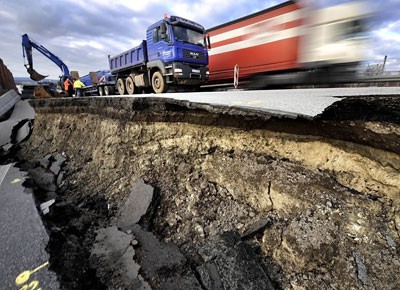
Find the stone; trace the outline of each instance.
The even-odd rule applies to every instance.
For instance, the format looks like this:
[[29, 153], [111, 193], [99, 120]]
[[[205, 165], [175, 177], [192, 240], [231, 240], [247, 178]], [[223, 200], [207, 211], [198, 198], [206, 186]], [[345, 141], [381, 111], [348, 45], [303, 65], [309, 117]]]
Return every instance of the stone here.
[[261, 231], [270, 223], [271, 223], [271, 220], [267, 218], [262, 218], [257, 221], [249, 226], [243, 233], [241, 236], [242, 238], [246, 238], [252, 236], [257, 233]]
[[357, 268], [357, 275], [358, 279], [362, 282], [363, 285], [367, 285], [368, 281], [367, 269], [361, 257], [358, 253], [354, 252], [353, 255]]
[[[147, 289], [151, 289], [148, 283], [138, 278], [140, 267], [133, 259], [135, 251], [131, 245], [132, 236], [118, 230], [116, 226], [112, 226], [107, 228], [102, 228], [96, 231], [97, 235], [91, 253], [90, 261], [93, 266], [96, 267], [100, 266], [97, 271], [97, 275], [103, 283], [111, 284], [119, 289], [138, 289], [142, 290]], [[118, 279], [114, 280], [116, 276]]]
[[55, 183], [55, 179], [54, 174], [41, 167], [36, 167], [38, 168], [31, 169], [29, 172], [31, 175], [37, 186], [46, 191], [56, 191], [57, 187]]
[[151, 186], [144, 183], [143, 179], [139, 179], [134, 185], [132, 189], [129, 197], [125, 204], [121, 210], [118, 216], [117, 224], [119, 228], [125, 231], [129, 230], [132, 226], [139, 222], [142, 216], [146, 214], [147, 210], [151, 203], [153, 196], [154, 188]]
[[40, 203], [40, 208], [43, 214], [46, 215], [49, 211], [51, 209], [49, 209], [52, 204], [54, 204], [55, 200], [56, 199], [52, 199], [50, 200], [45, 202], [41, 204]]

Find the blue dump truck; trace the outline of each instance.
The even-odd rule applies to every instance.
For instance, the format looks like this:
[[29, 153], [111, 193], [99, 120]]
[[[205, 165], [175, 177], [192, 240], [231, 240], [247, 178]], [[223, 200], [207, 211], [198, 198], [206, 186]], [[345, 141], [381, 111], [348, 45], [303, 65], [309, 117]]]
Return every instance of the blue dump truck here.
[[164, 93], [170, 88], [176, 88], [194, 91], [207, 82], [209, 74], [208, 65], [208, 53], [207, 49], [210, 47], [209, 40], [205, 35], [205, 31], [204, 27], [192, 21], [176, 16], [164, 16], [164, 19], [159, 21], [152, 25], [147, 29], [147, 37], [140, 45], [115, 56], [109, 58], [110, 71], [115, 78], [117, 91], [120, 95], [147, 92]]

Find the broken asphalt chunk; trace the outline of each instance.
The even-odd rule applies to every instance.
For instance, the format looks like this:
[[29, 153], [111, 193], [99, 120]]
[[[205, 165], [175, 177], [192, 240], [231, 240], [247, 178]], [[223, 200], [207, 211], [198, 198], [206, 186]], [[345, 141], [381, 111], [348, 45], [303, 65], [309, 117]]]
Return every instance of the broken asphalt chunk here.
[[193, 273], [191, 271], [187, 271], [187, 258], [182, 254], [177, 246], [171, 243], [166, 243], [158, 240], [156, 236], [152, 233], [144, 230], [137, 224], [132, 227], [132, 231], [139, 243], [140, 249], [137, 253], [137, 258], [141, 265], [141, 271], [148, 280], [150, 284], [155, 283], [159, 284], [159, 289], [170, 290], [188, 289], [199, 290], [203, 289]]
[[143, 180], [139, 179], [134, 185], [128, 198], [124, 206], [120, 212], [118, 218], [117, 223], [118, 227], [124, 231], [130, 230], [132, 226], [139, 222], [142, 216], [146, 214], [147, 210], [149, 207], [153, 198], [154, 189], [152, 186], [145, 184]]
[[[135, 289], [142, 290], [151, 289], [150, 287], [139, 274], [140, 267], [133, 259], [135, 255], [135, 251], [131, 245], [132, 241], [134, 240], [133, 236], [118, 230], [116, 226], [112, 226], [107, 228], [103, 228], [96, 231], [97, 236], [91, 252], [90, 260], [93, 268], [97, 268], [97, 275], [103, 283], [118, 289]], [[119, 279], [113, 279], [117, 277]]]
[[62, 167], [67, 159], [64, 155], [58, 153], [50, 157], [51, 164], [49, 169], [57, 176], [60, 172]]
[[48, 212], [49, 214], [49, 209], [52, 204], [54, 204], [55, 200], [56, 199], [52, 199], [52, 200], [47, 201], [41, 204], [40, 203], [40, 208], [43, 214], [46, 215]]
[[18, 94], [14, 91], [10, 91], [4, 95], [0, 99], [0, 108], [2, 103], [6, 98], [11, 98], [11, 101], [6, 104], [12, 104], [14, 108], [9, 118], [1, 122], [0, 123], [0, 156], [8, 154], [14, 146], [15, 146], [29, 138], [33, 129], [33, 122], [35, 115], [34, 109], [31, 106], [27, 101], [17, 100], [15, 96]]

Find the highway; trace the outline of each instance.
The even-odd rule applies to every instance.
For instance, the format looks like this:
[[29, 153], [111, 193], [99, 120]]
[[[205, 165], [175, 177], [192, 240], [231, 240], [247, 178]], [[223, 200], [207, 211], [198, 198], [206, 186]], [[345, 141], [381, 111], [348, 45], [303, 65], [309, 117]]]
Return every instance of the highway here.
[[[334, 103], [346, 97], [355, 96], [363, 97], [369, 96], [400, 95], [400, 88], [396, 87], [364, 87], [362, 88], [328, 88], [306, 89], [274, 90], [265, 90], [251, 91], [235, 90], [220, 92], [173, 93], [159, 94], [148, 94], [124, 96], [122, 97], [137, 97], [144, 98], [149, 97], [166, 98], [220, 106], [243, 108], [284, 116], [291, 117], [302, 116], [308, 118], [312, 118], [321, 113], [328, 107]], [[114, 97], [121, 97], [119, 94]]]

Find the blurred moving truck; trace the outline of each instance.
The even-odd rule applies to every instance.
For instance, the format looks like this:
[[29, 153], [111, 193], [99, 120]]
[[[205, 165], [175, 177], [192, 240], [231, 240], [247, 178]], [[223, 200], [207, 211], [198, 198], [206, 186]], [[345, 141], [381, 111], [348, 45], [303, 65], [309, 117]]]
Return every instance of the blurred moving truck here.
[[306, 7], [304, 1], [288, 1], [281, 4], [207, 30], [212, 45], [209, 53], [210, 85], [221, 84], [231, 84], [240, 80], [255, 88], [262, 88], [276, 84], [305, 84], [349, 81], [356, 76], [357, 67], [366, 57], [366, 45], [367, 37], [365, 21], [371, 16], [363, 2], [354, 1], [336, 6], [321, 8]]

